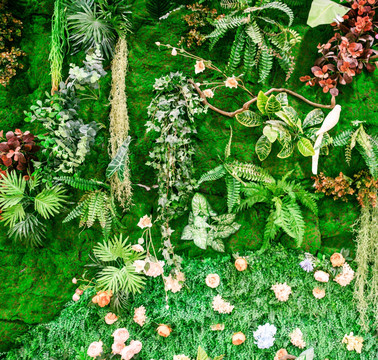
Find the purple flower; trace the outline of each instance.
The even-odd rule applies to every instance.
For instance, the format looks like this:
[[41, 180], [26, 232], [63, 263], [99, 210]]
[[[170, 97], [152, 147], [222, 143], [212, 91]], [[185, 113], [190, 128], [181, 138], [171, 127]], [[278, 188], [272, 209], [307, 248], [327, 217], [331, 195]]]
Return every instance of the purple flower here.
[[304, 271], [309, 272], [313, 271], [313, 266], [312, 262], [308, 259], [307, 258], [301, 262], [299, 263], [301, 264], [299, 264]]

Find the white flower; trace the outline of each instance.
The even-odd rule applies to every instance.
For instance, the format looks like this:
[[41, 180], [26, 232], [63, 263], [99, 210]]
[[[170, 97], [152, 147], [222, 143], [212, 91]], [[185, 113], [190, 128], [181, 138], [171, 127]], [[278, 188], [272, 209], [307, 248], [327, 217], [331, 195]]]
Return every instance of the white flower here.
[[255, 339], [255, 343], [257, 344], [258, 348], [262, 349], [269, 348], [273, 346], [275, 340], [274, 335], [275, 335], [277, 330], [275, 326], [268, 323], [264, 325], [260, 325], [257, 330], [253, 333], [253, 335]]
[[141, 245], [137, 244], [133, 245], [132, 245], [131, 249], [132, 247], [132, 251], [133, 250], [136, 252], [143, 252], [144, 250], [144, 249]]
[[146, 215], [142, 217], [139, 221], [137, 225], [141, 228], [143, 229], [147, 227], [151, 228], [152, 227], [152, 223], [150, 217], [147, 215]]
[[195, 68], [195, 73], [197, 74], [203, 72], [206, 68], [204, 63], [201, 59], [200, 61], [196, 61]]
[[238, 84], [237, 79], [236, 80], [235, 76], [231, 76], [233, 77], [228, 77], [225, 82], [225, 86], [231, 88], [237, 88]]
[[177, 55], [177, 51], [176, 48], [173, 48], [171, 54], [172, 56], [176, 56]]
[[159, 46], [162, 44], [159, 42], [155, 42], [156, 45]]
[[135, 271], [139, 273], [140, 272], [144, 271], [145, 265], [145, 261], [143, 260], [135, 260], [133, 264], [135, 268]]
[[214, 96], [214, 94], [212, 90], [211, 89], [207, 89], [203, 91], [204, 95], [208, 98], [213, 98]]

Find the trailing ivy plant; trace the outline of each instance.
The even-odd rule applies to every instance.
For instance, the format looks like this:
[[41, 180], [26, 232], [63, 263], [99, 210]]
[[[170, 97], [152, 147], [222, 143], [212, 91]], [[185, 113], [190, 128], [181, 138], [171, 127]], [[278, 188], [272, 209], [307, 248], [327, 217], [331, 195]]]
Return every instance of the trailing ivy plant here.
[[[260, 113], [247, 110], [236, 115], [238, 122], [247, 127], [254, 127], [263, 126], [262, 130], [263, 134], [256, 143], [255, 147], [256, 153], [261, 161], [265, 160], [269, 155], [271, 151], [273, 143], [277, 140], [281, 146], [281, 149], [277, 156], [280, 158], [286, 158], [292, 155], [295, 146], [302, 155], [306, 157], [315, 155], [315, 150], [313, 144], [316, 138], [316, 132], [321, 128], [316, 126], [322, 123], [324, 119], [324, 114], [319, 108], [310, 111], [302, 122], [298, 114], [294, 108], [288, 105], [287, 93], [281, 93], [276, 96], [272, 94], [268, 97], [260, 90], [257, 99], [257, 107]], [[321, 154], [328, 154], [328, 148], [329, 136], [326, 132], [321, 147]]]
[[122, 225], [119, 220], [120, 217], [117, 211], [114, 199], [110, 191], [110, 187], [105, 183], [94, 180], [88, 180], [77, 177], [61, 177], [54, 179], [58, 182], [64, 183], [76, 189], [87, 191], [81, 198], [77, 205], [67, 216], [63, 221], [64, 224], [78, 217], [80, 218], [79, 227], [85, 226], [89, 228], [92, 227], [97, 219], [102, 229], [103, 235], [105, 239], [109, 238], [112, 231], [116, 226], [122, 228]]
[[219, 252], [224, 252], [225, 248], [222, 240], [237, 232], [241, 225], [235, 222], [236, 214], [226, 214], [218, 215], [211, 207], [208, 201], [202, 194], [197, 193], [193, 196], [192, 203], [192, 210], [189, 215], [188, 225], [184, 229], [180, 239], [185, 240], [193, 240], [195, 245], [202, 249], [206, 250], [208, 246]]
[[14, 171], [0, 175], [0, 198], [1, 220], [5, 225], [9, 227], [8, 235], [16, 240], [23, 241], [32, 246], [40, 246], [47, 230], [43, 221], [50, 219], [59, 213], [66, 201], [66, 197], [64, 189], [59, 185], [51, 187], [41, 184], [41, 179], [40, 175], [31, 176], [27, 181], [22, 175]]
[[280, 230], [284, 232], [296, 241], [297, 246], [300, 246], [304, 238], [305, 224], [299, 202], [316, 215], [318, 211], [316, 202], [317, 196], [305, 190], [302, 185], [294, 181], [289, 181], [288, 178], [293, 171], [289, 171], [281, 180], [276, 180], [270, 183], [261, 183], [251, 182], [242, 187], [241, 192], [244, 196], [239, 205], [236, 211], [240, 211], [254, 206], [259, 203], [266, 203], [269, 212], [264, 231], [264, 240], [262, 250], [264, 250], [269, 246], [269, 242], [274, 239]]
[[346, 130], [333, 138], [331, 143], [335, 146], [346, 146], [345, 155], [347, 163], [350, 164], [352, 157], [352, 150], [356, 148], [366, 163], [370, 172], [374, 178], [378, 178], [378, 127], [376, 124], [376, 120], [368, 120], [364, 121], [356, 121], [352, 123], [352, 129]]
[[[232, 47], [228, 65], [228, 71], [233, 72], [242, 61], [244, 65], [244, 73], [248, 75], [252, 73], [252, 68], [258, 68], [259, 82], [266, 82], [273, 67], [274, 59], [277, 59], [279, 65], [287, 74], [287, 78], [289, 77], [294, 68], [294, 58], [292, 55], [292, 48], [302, 40], [297, 32], [290, 28], [294, 19], [294, 15], [291, 9], [285, 4], [279, 1], [266, 1], [263, 3], [252, 0], [240, 0], [231, 2], [222, 2], [231, 12], [225, 16], [214, 22], [215, 29], [208, 37], [211, 39], [210, 50], [229, 30], [236, 29], [236, 34]], [[280, 17], [271, 18], [278, 12], [285, 14], [288, 20], [285, 25]]]
[[186, 211], [188, 202], [196, 184], [193, 174], [192, 156], [196, 152], [191, 138], [196, 132], [194, 118], [206, 112], [205, 108], [201, 106], [200, 98], [193, 90], [193, 88], [182, 73], [176, 72], [155, 80], [154, 88], [156, 95], [148, 107], [148, 114], [151, 119], [146, 124], [147, 131], [155, 134], [154, 146], [149, 154], [150, 160], [146, 164], [150, 166], [157, 171], [158, 195], [158, 215], [157, 220], [162, 226], [162, 234], [164, 246], [163, 255], [168, 265], [175, 263], [179, 267], [180, 258], [173, 254], [173, 248], [169, 238], [173, 231], [169, 226], [170, 220]]
[[254, 181], [271, 182], [275, 180], [263, 169], [251, 163], [242, 163], [236, 160], [230, 160], [232, 139], [232, 130], [231, 128], [230, 138], [225, 149], [225, 158], [223, 164], [220, 165], [210, 170], [206, 173], [202, 175], [198, 182], [199, 186], [202, 182], [219, 180], [221, 178], [225, 178], [227, 190], [227, 202], [228, 212], [232, 213], [236, 205], [240, 204], [240, 193], [241, 185], [244, 184], [244, 180]]
[[83, 67], [71, 65], [70, 71], [70, 75], [66, 83], [60, 83], [59, 91], [52, 96], [47, 93], [44, 101], [38, 100], [35, 105], [31, 106], [31, 112], [24, 112], [27, 116], [25, 122], [40, 122], [49, 134], [37, 136], [42, 140], [41, 144], [45, 149], [41, 151], [45, 156], [45, 162], [43, 167], [42, 171], [47, 174], [50, 178], [60, 172], [67, 173], [73, 173], [79, 169], [84, 162], [86, 157], [94, 143], [97, 132], [99, 128], [98, 124], [94, 121], [87, 124], [79, 117], [80, 98], [79, 94], [84, 90], [92, 92], [99, 88], [99, 81], [106, 73], [102, 66], [103, 59], [99, 50], [88, 52]]

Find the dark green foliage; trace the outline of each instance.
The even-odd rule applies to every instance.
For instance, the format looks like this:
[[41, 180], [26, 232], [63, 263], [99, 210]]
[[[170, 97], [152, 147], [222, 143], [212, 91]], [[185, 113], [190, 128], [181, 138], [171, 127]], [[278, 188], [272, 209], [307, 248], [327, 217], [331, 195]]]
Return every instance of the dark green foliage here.
[[[103, 318], [110, 309], [88, 306], [95, 292], [87, 290], [78, 302], [70, 302], [58, 318], [49, 323], [37, 326], [18, 340], [22, 348], [12, 350], [7, 356], [6, 360], [36, 359], [40, 360], [61, 359], [74, 359], [81, 353], [85, 354], [90, 342], [102, 340], [106, 354], [110, 353], [113, 340], [111, 336], [115, 329], [124, 327], [130, 332], [130, 338], [141, 341], [143, 346], [139, 359], [173, 359], [173, 355], [182, 354], [195, 358], [198, 346], [202, 347], [211, 358], [224, 353], [226, 359], [250, 360], [255, 359], [261, 360], [272, 359], [279, 348], [286, 348], [290, 354], [298, 356], [303, 350], [296, 348], [290, 343], [289, 334], [297, 327], [301, 328], [307, 348], [314, 347], [316, 359], [373, 360], [378, 352], [376, 339], [373, 334], [364, 332], [358, 324], [358, 314], [351, 299], [353, 295], [353, 285], [342, 287], [333, 281], [320, 285], [326, 292], [326, 297], [318, 301], [312, 294], [313, 288], [320, 286], [312, 274], [304, 272], [298, 264], [305, 256], [295, 251], [287, 251], [281, 247], [276, 247], [261, 255], [252, 252], [248, 257], [249, 268], [243, 272], [236, 271], [231, 255], [212, 259], [184, 259], [183, 268], [187, 279], [182, 290], [176, 294], [168, 293], [169, 309], [166, 309], [164, 286], [160, 278], [149, 278], [145, 292], [137, 296], [130, 304], [131, 310], [142, 305], [146, 308], [147, 323], [142, 327], [133, 322], [133, 312], [118, 312], [119, 320], [113, 325], [106, 325]], [[269, 322], [277, 327], [276, 339], [273, 348], [260, 350], [254, 343], [253, 334], [258, 326]], [[361, 354], [347, 350], [342, 338], [351, 331], [365, 339]], [[213, 297], [219, 294], [235, 307], [231, 314], [223, 315], [216, 313], [212, 308]], [[292, 294], [287, 302], [279, 302], [270, 288], [275, 284], [285, 282], [292, 287]], [[213, 289], [206, 286], [205, 279], [210, 272], [220, 275], [221, 282], [219, 288]], [[159, 337], [155, 330], [160, 323], [170, 324], [174, 330], [168, 338]], [[238, 347], [231, 344], [231, 335], [241, 330], [246, 336], [246, 342]], [[225, 325], [224, 331], [212, 331], [209, 326], [221, 323]], [[373, 322], [373, 314], [369, 311], [368, 319]]]
[[147, 0], [146, 3], [146, 8], [151, 18], [152, 18], [157, 21], [171, 10], [173, 6], [173, 4], [171, 0]]

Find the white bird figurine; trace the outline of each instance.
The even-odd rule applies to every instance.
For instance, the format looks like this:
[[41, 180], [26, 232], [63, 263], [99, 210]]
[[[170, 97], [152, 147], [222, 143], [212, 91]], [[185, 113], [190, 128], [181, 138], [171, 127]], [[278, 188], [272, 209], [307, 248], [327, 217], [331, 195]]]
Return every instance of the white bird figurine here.
[[332, 129], [338, 122], [340, 117], [341, 107], [340, 105], [336, 105], [332, 110], [326, 117], [320, 129], [316, 132], [317, 138], [314, 145], [315, 153], [312, 158], [312, 173], [316, 175], [318, 170], [318, 163], [320, 151], [320, 147], [322, 142], [324, 133], [325, 133]]

